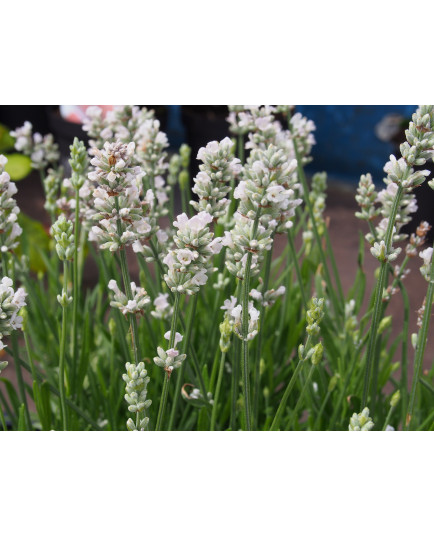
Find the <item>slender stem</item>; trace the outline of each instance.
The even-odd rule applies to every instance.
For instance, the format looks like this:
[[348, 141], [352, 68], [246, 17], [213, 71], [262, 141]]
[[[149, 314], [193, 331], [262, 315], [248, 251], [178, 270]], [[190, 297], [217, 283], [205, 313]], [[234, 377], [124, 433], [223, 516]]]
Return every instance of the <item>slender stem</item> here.
[[377, 340], [379, 323], [381, 319], [381, 310], [382, 298], [388, 267], [388, 263], [387, 256], [390, 252], [392, 241], [393, 231], [396, 218], [403, 192], [402, 186], [398, 186], [397, 193], [393, 203], [385, 238], [386, 258], [381, 264], [380, 271], [376, 287], [375, 294], [374, 310], [371, 324], [366, 363], [364, 383], [361, 407], [363, 410], [367, 405], [371, 383], [372, 368]]
[[[182, 364], [178, 372], [177, 380], [175, 390], [175, 394], [173, 400], [169, 422], [168, 429], [170, 432], [173, 428], [174, 422], [176, 414], [177, 408], [178, 403], [180, 396], [184, 374], [184, 364]], [[186, 335], [183, 341], [183, 348], [182, 353], [187, 353], [190, 342], [192, 332], [192, 328], [195, 315], [199, 292], [192, 297], [192, 303], [189, 317], [187, 323], [187, 328]]]
[[163, 387], [158, 414], [157, 418], [156, 431], [162, 431], [162, 424], [166, 405], [168, 396], [168, 391], [170, 379], [170, 375], [166, 373], [164, 379]]
[[333, 287], [331, 277], [326, 258], [325, 253], [322, 247], [321, 240], [314, 216], [312, 204], [309, 197], [309, 190], [302, 163], [298, 150], [296, 142], [294, 140], [294, 148], [298, 166], [298, 175], [302, 185], [304, 200], [307, 207], [312, 225], [312, 227], [319, 251], [324, 270], [324, 275], [326, 280], [328, 292], [332, 301], [334, 310], [337, 316], [343, 312], [343, 306], [344, 300], [341, 302], [337, 299], [335, 291]]
[[294, 240], [292, 232], [292, 229], [289, 229], [287, 234], [288, 238], [288, 243], [290, 248], [290, 252], [293, 259], [293, 263], [295, 268], [296, 274], [300, 289], [303, 305], [306, 312], [308, 309], [308, 302], [304, 288], [303, 281], [301, 275], [300, 268], [298, 263]]
[[274, 419], [270, 428], [270, 431], [276, 431], [279, 429], [279, 425], [289, 397], [294, 387], [299, 374], [303, 367], [306, 360], [298, 360], [296, 368], [285, 390], [284, 394], [276, 412]]
[[[159, 411], [157, 419], [156, 430], [160, 431], [162, 428], [168, 395], [168, 390], [171, 373], [172, 371], [167, 370], [165, 376], [162, 395], [160, 401]], [[174, 348], [176, 329], [177, 325], [177, 321], [179, 306], [180, 295], [177, 291], [175, 294], [175, 300], [173, 313], [171, 327], [169, 342], [169, 348]]]
[[248, 252], [247, 256], [245, 272], [243, 284], [242, 309], [242, 345], [241, 364], [242, 386], [244, 401], [244, 410], [247, 430], [251, 431], [250, 391], [250, 381], [249, 358], [248, 332], [249, 320], [248, 301], [249, 303], [249, 285], [252, 257], [252, 253]]
[[328, 390], [321, 405], [320, 409], [316, 418], [314, 426], [314, 430], [318, 430], [320, 425], [322, 415], [323, 415], [326, 406], [331, 395], [332, 391]]
[[3, 431], [7, 431], [7, 428], [4, 416], [3, 410], [1, 404], [0, 405], [0, 423], [2, 424], [3, 430]]
[[[261, 324], [257, 340], [255, 363], [255, 373], [254, 377], [255, 381], [254, 389], [253, 412], [253, 425], [256, 429], [257, 425], [259, 406], [260, 380], [260, 366], [262, 347], [262, 338], [265, 322], [265, 308], [262, 303], [259, 310], [259, 317], [261, 320]], [[268, 291], [273, 247], [272, 247], [267, 252], [265, 264], [265, 268], [264, 281], [262, 289], [262, 296]]]
[[390, 408], [383, 426], [382, 431], [386, 431], [386, 429], [389, 424], [392, 414], [394, 410], [394, 406], [390, 406]]
[[79, 190], [80, 189], [76, 188], [75, 203], [75, 214], [74, 237], [73, 277], [73, 307], [72, 330], [72, 367], [71, 388], [71, 392], [75, 394], [76, 372], [78, 357], [78, 316], [79, 294], [78, 265], [78, 251], [80, 235], [79, 206], [80, 201]]
[[238, 140], [237, 145], [238, 157], [241, 162], [241, 164], [244, 164], [244, 134], [240, 133], [239, 135], [238, 133]]
[[[124, 248], [121, 248], [119, 252], [120, 261], [125, 293], [129, 301], [133, 299], [128, 267], [126, 253]], [[134, 314], [129, 314], [129, 319], [132, 338], [132, 343], [135, 363], [137, 366], [141, 358], [140, 343], [138, 333], [136, 317]], [[119, 237], [122, 235], [122, 228], [119, 213], [119, 202], [116, 196], [115, 201], [116, 209], [118, 213], [117, 222], [117, 229]]]
[[[62, 306], [62, 321], [60, 345], [59, 366], [59, 389], [61, 406], [62, 422], [63, 431], [67, 431], [68, 429], [67, 411], [66, 404], [65, 377], [65, 365], [66, 343], [67, 319], [67, 313], [66, 304]], [[68, 271], [67, 261], [63, 261], [64, 274], [63, 289], [65, 296], [67, 292]]]
[[[240, 362], [238, 358], [239, 353], [240, 339], [235, 336], [233, 340], [232, 349], [232, 370], [231, 393], [231, 413], [230, 426], [233, 431], [236, 429], [237, 421], [237, 404], [239, 384], [239, 364]], [[238, 288], [237, 293], [237, 302], [240, 303], [242, 294], [242, 283], [237, 279]]]
[[[251, 418], [250, 395], [250, 377], [249, 354], [248, 327], [249, 329], [249, 312], [248, 307], [249, 303], [250, 281], [252, 258], [252, 252], [248, 250], [247, 256], [242, 289], [242, 345], [241, 362], [242, 386], [244, 401], [244, 409], [246, 425], [246, 430], [251, 431]], [[258, 207], [255, 218], [253, 222], [252, 235], [252, 240], [254, 240], [258, 229], [261, 207]]]
[[417, 386], [419, 381], [427, 340], [431, 313], [434, 295], [434, 254], [431, 262], [430, 277], [425, 302], [425, 308], [422, 322], [422, 326], [419, 332], [417, 339], [416, 356], [415, 354], [412, 385], [406, 419], [406, 426], [407, 430], [411, 430], [411, 422], [413, 415], [416, 396]]
[[226, 352], [222, 352], [221, 354], [219, 372], [217, 382], [214, 399], [214, 403], [212, 411], [211, 420], [211, 425], [210, 430], [213, 431], [215, 430], [216, 419], [217, 415], [217, 408], [218, 402], [221, 386], [223, 376]]
[[290, 419], [290, 422], [294, 421], [297, 417], [297, 413], [300, 407], [305, 395], [307, 389], [310, 384], [311, 379], [314, 371], [316, 367], [316, 365], [312, 363], [309, 372], [302, 389], [294, 410], [292, 419]]

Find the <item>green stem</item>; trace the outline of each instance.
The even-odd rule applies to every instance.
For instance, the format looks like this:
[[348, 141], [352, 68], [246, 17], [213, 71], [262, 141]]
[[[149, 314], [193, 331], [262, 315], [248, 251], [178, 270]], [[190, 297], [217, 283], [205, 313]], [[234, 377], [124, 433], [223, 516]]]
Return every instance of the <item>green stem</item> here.
[[386, 431], [386, 429], [389, 424], [392, 414], [394, 410], [394, 406], [390, 406], [390, 408], [383, 426], [382, 431]]
[[[163, 387], [162, 397], [161, 395], [159, 410], [157, 419], [156, 430], [161, 431], [163, 423], [166, 406], [167, 402], [168, 394], [168, 390], [171, 373], [171, 371], [166, 371]], [[177, 321], [179, 306], [180, 294], [175, 292], [175, 300], [170, 333], [169, 344], [168, 348], [174, 348], [176, 329], [177, 325]]]
[[407, 430], [411, 430], [411, 421], [413, 416], [417, 387], [419, 381], [427, 340], [434, 294], [434, 254], [431, 262], [430, 277], [425, 302], [425, 308], [422, 322], [422, 326], [419, 332], [417, 339], [416, 356], [415, 354], [412, 385], [406, 419], [406, 426]]
[[75, 203], [75, 214], [74, 237], [74, 247], [73, 270], [73, 307], [72, 330], [72, 366], [71, 385], [70, 389], [73, 395], [75, 392], [76, 374], [76, 370], [78, 358], [78, 316], [79, 294], [78, 265], [78, 250], [80, 234], [79, 229], [80, 225], [79, 218], [79, 205], [80, 201], [79, 190], [80, 189], [76, 188]]
[[4, 416], [3, 410], [1, 404], [0, 405], [0, 423], [2, 424], [3, 430], [3, 431], [7, 431], [7, 428]]
[[300, 407], [305, 395], [307, 389], [310, 384], [313, 373], [316, 367], [316, 365], [312, 363], [307, 377], [294, 410], [292, 419], [290, 419], [290, 422], [295, 420], [296, 418], [297, 420], [297, 413]]
[[[67, 313], [66, 309], [67, 305], [62, 305], [62, 322], [60, 344], [59, 367], [59, 389], [61, 406], [62, 422], [63, 431], [67, 431], [68, 427], [66, 401], [65, 378], [65, 366], [66, 344], [67, 318]], [[64, 274], [63, 289], [65, 296], [67, 293], [68, 270], [67, 261], [63, 261]]]
[[223, 376], [226, 352], [222, 352], [221, 354], [219, 372], [217, 382], [214, 399], [214, 403], [212, 411], [211, 420], [211, 425], [210, 430], [213, 431], [215, 430], [216, 419], [217, 415], [217, 408], [220, 391]]
[[[133, 299], [128, 267], [126, 253], [124, 248], [120, 248], [119, 254], [125, 293], [129, 301]], [[128, 314], [129, 318], [132, 340], [135, 365], [138, 365], [141, 357], [140, 346], [136, 317], [134, 314]], [[117, 229], [119, 237], [122, 235], [122, 227], [119, 215], [119, 202], [117, 196], [115, 199], [115, 204], [118, 215], [117, 222]]]
[[335, 313], [338, 317], [343, 311], [343, 307], [344, 299], [340, 302], [337, 298], [335, 291], [333, 287], [331, 277], [326, 258], [325, 253], [322, 247], [321, 240], [314, 216], [312, 204], [309, 195], [309, 190], [302, 163], [295, 140], [294, 141], [294, 147], [298, 168], [298, 174], [302, 187], [304, 200], [308, 210], [315, 238], [320, 254], [321, 260], [324, 270], [324, 274], [327, 286], [327, 289], [332, 302]]
[[303, 305], [306, 312], [308, 309], [308, 301], [305, 292], [303, 282], [301, 275], [300, 268], [298, 263], [294, 240], [292, 233], [292, 229], [289, 229], [287, 233], [291, 256], [292, 256], [297, 278], [299, 285], [302, 298]]
[[[239, 366], [240, 362], [238, 358], [239, 352], [240, 340], [236, 335], [233, 339], [232, 350], [232, 368], [231, 391], [231, 415], [230, 424], [231, 430], [235, 431], [237, 424], [237, 404], [239, 384]], [[237, 279], [238, 288], [237, 293], [237, 303], [240, 303], [242, 294], [242, 283]]]
[[[184, 374], [184, 364], [182, 364], [178, 372], [177, 380], [175, 389], [175, 393], [172, 406], [171, 411], [168, 428], [170, 432], [173, 428], [174, 422], [181, 391]], [[183, 341], [183, 348], [182, 353], [187, 353], [191, 338], [193, 323], [195, 315], [198, 298], [198, 292], [192, 297], [192, 303], [189, 317], [187, 323], [187, 328], [186, 335]]]
[[[253, 426], [257, 429], [258, 421], [259, 404], [260, 382], [260, 364], [262, 349], [262, 338], [265, 322], [265, 308], [262, 303], [259, 310], [259, 316], [261, 323], [260, 329], [258, 334], [255, 359], [255, 372], [254, 379], [255, 377], [253, 408]], [[267, 252], [265, 264], [265, 268], [264, 281], [262, 291], [263, 297], [267, 291], [268, 291], [273, 247], [272, 247]]]
[[304, 366], [305, 360], [298, 360], [296, 368], [285, 390], [284, 394], [276, 412], [274, 419], [270, 428], [270, 431], [277, 431], [284, 411], [286, 407], [287, 401], [294, 387], [299, 374]]
[[381, 264], [380, 271], [376, 287], [375, 294], [374, 310], [371, 324], [367, 355], [361, 409], [366, 408], [370, 391], [372, 368], [377, 340], [379, 323], [381, 319], [381, 310], [382, 298], [388, 267], [388, 263], [387, 256], [391, 250], [393, 230], [403, 191], [402, 186], [399, 186], [392, 207], [385, 238], [386, 258]]
[[[248, 308], [249, 302], [250, 280], [252, 257], [252, 252], [248, 250], [247, 256], [242, 289], [242, 344], [241, 363], [242, 385], [246, 426], [247, 431], [251, 431], [251, 418], [250, 395], [250, 375], [249, 352], [248, 330], [249, 324], [249, 312]], [[258, 207], [255, 218], [253, 222], [252, 235], [252, 240], [255, 239], [259, 223], [261, 208]]]

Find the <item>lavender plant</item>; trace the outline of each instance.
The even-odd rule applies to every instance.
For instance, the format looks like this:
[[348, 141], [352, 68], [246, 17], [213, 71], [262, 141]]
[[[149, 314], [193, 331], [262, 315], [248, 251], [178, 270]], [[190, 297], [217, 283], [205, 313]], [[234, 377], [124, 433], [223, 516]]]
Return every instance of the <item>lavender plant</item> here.
[[[355, 215], [366, 224], [365, 244], [361, 239], [354, 285], [344, 292], [325, 215], [328, 175], [320, 172], [308, 180], [304, 168], [312, 159], [315, 125], [292, 106], [228, 106], [228, 124], [234, 139], [211, 140], [197, 153], [198, 168], [190, 184], [191, 149], [184, 145], [174, 154], [152, 110], [126, 104], [105, 115], [99, 107], [89, 107], [83, 127], [90, 139], [89, 148], [76, 138], [70, 148], [69, 170], [60, 165], [58, 148], [52, 136], [34, 134], [30, 122], [15, 130], [16, 149], [28, 155], [41, 176], [51, 234], [41, 243], [22, 231], [20, 211], [14, 197], [18, 189], [4, 169], [7, 159], [0, 154], [0, 245], [2, 268], [0, 291], [0, 424], [3, 430], [121, 430], [138, 431], [171, 430], [349, 430], [353, 431], [430, 430], [434, 428], [434, 364], [423, 367], [434, 295], [433, 246], [425, 243], [430, 224], [418, 221], [417, 231], [407, 237], [404, 226], [418, 217], [415, 191], [430, 175], [424, 166], [434, 155], [434, 106], [420, 106], [413, 115], [397, 160], [393, 155], [385, 166], [385, 187], [378, 191], [370, 173], [362, 174], [355, 198], [360, 208]], [[415, 316], [417, 332], [409, 334], [411, 314], [405, 279], [414, 264], [420, 269], [420, 285], [427, 285], [425, 298]], [[370, 296], [366, 286], [365, 249], [379, 262], [375, 286]], [[403, 321], [388, 311], [390, 301], [402, 299]], [[36, 251], [40, 262], [36, 272], [31, 263]], [[85, 278], [94, 266], [95, 276]]]

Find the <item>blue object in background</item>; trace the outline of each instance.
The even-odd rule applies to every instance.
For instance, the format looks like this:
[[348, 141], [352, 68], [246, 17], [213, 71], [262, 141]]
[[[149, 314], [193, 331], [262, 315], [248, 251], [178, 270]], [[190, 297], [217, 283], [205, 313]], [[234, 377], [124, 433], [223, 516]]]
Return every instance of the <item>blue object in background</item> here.
[[167, 134], [171, 148], [175, 149], [179, 149], [180, 145], [185, 142], [185, 131], [184, 126], [182, 122], [181, 105], [167, 105]]
[[317, 142], [312, 151], [313, 161], [307, 168], [308, 172], [327, 171], [330, 177], [347, 181], [358, 181], [361, 174], [370, 172], [376, 182], [381, 182], [384, 176], [383, 168], [389, 157], [396, 150], [393, 143], [382, 141], [376, 135], [375, 128], [387, 114], [398, 114], [409, 120], [416, 109], [417, 105], [364, 105], [298, 105], [296, 110], [315, 122], [317, 129], [314, 134]]

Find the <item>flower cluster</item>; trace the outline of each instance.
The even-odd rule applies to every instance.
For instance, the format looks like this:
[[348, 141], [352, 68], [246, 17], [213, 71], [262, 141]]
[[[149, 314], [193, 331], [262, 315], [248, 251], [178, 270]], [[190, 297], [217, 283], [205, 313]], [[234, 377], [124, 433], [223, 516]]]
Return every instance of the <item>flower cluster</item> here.
[[56, 216], [58, 205], [59, 191], [62, 181], [64, 171], [63, 166], [59, 166], [57, 169], [49, 168], [46, 175], [43, 180], [43, 184], [45, 196], [45, 202], [44, 207], [51, 217], [52, 221], [56, 218]]
[[[225, 300], [224, 305], [220, 308], [226, 311], [225, 318], [228, 324], [239, 338], [243, 339], [242, 330], [242, 304], [237, 304], [237, 300], [233, 295], [229, 299]], [[259, 328], [259, 318], [260, 314], [258, 310], [254, 307], [253, 302], [249, 301], [248, 308], [249, 316], [248, 331], [246, 340], [250, 341], [257, 335]]]
[[237, 135], [241, 135], [243, 136], [255, 128], [254, 124], [253, 117], [250, 112], [252, 108], [251, 106], [239, 105], [228, 105], [229, 114], [226, 120], [229, 124], [229, 129], [232, 134]]
[[150, 303], [150, 300], [145, 289], [137, 286], [134, 282], [130, 282], [131, 292], [131, 300], [120, 290], [116, 281], [111, 279], [107, 287], [114, 293], [113, 299], [110, 303], [111, 306], [117, 308], [125, 315], [130, 314], [143, 315], [146, 308]]
[[302, 202], [297, 196], [295, 191], [290, 186], [294, 185], [295, 173], [297, 169], [297, 163], [295, 159], [289, 161], [283, 150], [271, 145], [265, 151], [257, 150], [245, 166], [243, 179], [235, 189], [234, 197], [241, 200], [238, 211], [244, 216], [252, 220], [260, 212], [260, 222], [264, 225], [273, 229], [277, 232], [284, 232], [293, 225], [292, 219], [295, 214], [295, 210]]
[[17, 315], [21, 308], [26, 306], [26, 302], [25, 299], [27, 295], [23, 288], [19, 288], [15, 293], [12, 286], [14, 281], [7, 277], [3, 277], [0, 284], [0, 351], [6, 346], [3, 342], [3, 337], [9, 335], [14, 330], [21, 329], [22, 327], [23, 318]]
[[199, 167], [200, 171], [194, 179], [195, 184], [192, 190], [198, 197], [200, 201], [190, 201], [197, 212], [202, 211], [210, 213], [215, 220], [225, 215], [229, 201], [227, 196], [231, 189], [231, 183], [240, 172], [242, 168], [239, 158], [234, 158], [232, 152], [233, 142], [227, 137], [220, 142], [214, 141], [208, 143], [204, 149], [203, 147], [198, 151], [197, 159], [203, 162]]
[[250, 292], [250, 296], [262, 306], [265, 307], [269, 307], [273, 305], [279, 297], [285, 294], [286, 290], [284, 286], [279, 286], [276, 290], [272, 289], [268, 290], [263, 294], [257, 289], [252, 289]]
[[324, 315], [323, 309], [324, 307], [324, 298], [312, 298], [311, 302], [310, 307], [306, 314], [306, 319], [308, 324], [306, 330], [309, 335], [316, 336], [319, 334], [320, 330], [319, 325]]
[[143, 173], [138, 166], [131, 167], [135, 146], [134, 141], [128, 144], [106, 142], [103, 151], [93, 147], [94, 158], [90, 161], [96, 170], [89, 173], [89, 179], [97, 184], [97, 188], [93, 192], [96, 213], [94, 217], [98, 224], [92, 228], [89, 238], [98, 242], [101, 249], [108, 249], [114, 251], [138, 240], [148, 238], [155, 229], [148, 218], [144, 215], [152, 204], [154, 198], [151, 189], [146, 193], [145, 200], [142, 206], [139, 197], [139, 190]]
[[289, 187], [297, 166], [295, 159], [289, 163], [283, 150], [271, 146], [265, 151], [257, 150], [244, 169], [243, 179], [235, 189], [234, 197], [240, 200], [237, 213], [234, 215], [235, 225], [231, 231], [226, 231], [223, 243], [229, 248], [227, 252], [226, 265], [231, 274], [243, 279], [248, 252], [252, 254], [252, 261], [251, 268], [253, 277], [258, 273], [265, 251], [271, 248], [274, 233], [287, 231], [293, 224], [292, 219], [295, 213], [295, 209], [302, 201], [296, 197], [295, 191]]
[[13, 196], [17, 193], [17, 188], [15, 184], [11, 182], [9, 174], [4, 169], [8, 159], [0, 154], [0, 248], [2, 253], [13, 250], [18, 246], [17, 237], [21, 235], [22, 231], [21, 227], [17, 222], [17, 218], [20, 211]]
[[[415, 172], [412, 165], [420, 166], [425, 164], [427, 159], [434, 156], [434, 105], [420, 106], [413, 116], [409, 128], [405, 133], [407, 141], [400, 145], [401, 158], [397, 160], [393, 154], [383, 169], [388, 174], [384, 181], [387, 187], [380, 192], [375, 200], [381, 204], [380, 212], [383, 218], [376, 227], [376, 237], [378, 241], [371, 249], [371, 253], [382, 262], [392, 261], [398, 256], [400, 249], [393, 249], [393, 243], [406, 237], [406, 235], [399, 234], [401, 227], [410, 221], [412, 213], [416, 212], [417, 205], [413, 189], [423, 183], [430, 171], [424, 170]], [[392, 234], [392, 242], [388, 251], [386, 251], [385, 239], [390, 217], [400, 187], [403, 191], [398, 206]], [[365, 237], [371, 244], [375, 241], [373, 235], [369, 234]], [[370, 212], [375, 213], [372, 207]]]
[[213, 255], [219, 253], [222, 247], [222, 238], [213, 238], [213, 233], [208, 229], [213, 217], [207, 212], [201, 212], [189, 219], [185, 213], [178, 216], [173, 225], [179, 229], [173, 239], [177, 248], [169, 251], [162, 262], [168, 266], [168, 273], [163, 277], [172, 292], [193, 294], [199, 291], [199, 287], [205, 284], [208, 278], [207, 273], [207, 266], [209, 258]]
[[133, 141], [139, 127], [145, 121], [153, 118], [154, 112], [145, 108], [140, 109], [140, 107], [129, 105], [114, 106], [105, 116], [101, 107], [95, 106], [89, 106], [86, 110], [86, 115], [83, 121], [83, 129], [91, 139], [90, 146], [101, 149], [106, 141], [112, 142], [119, 140], [124, 143], [128, 143]]
[[48, 134], [43, 136], [39, 133], [32, 133], [33, 127], [31, 123], [26, 121], [22, 127], [10, 132], [11, 136], [16, 137], [15, 145], [15, 149], [30, 157], [33, 169], [43, 170], [49, 165], [57, 164], [60, 156], [58, 146], [54, 141], [52, 134]]
[[69, 161], [71, 168], [72, 174], [71, 179], [71, 183], [75, 190], [80, 189], [84, 185], [86, 177], [86, 172], [88, 165], [88, 160], [86, 148], [83, 142], [78, 140], [78, 138], [74, 138], [73, 144], [70, 147], [71, 155]]
[[379, 211], [375, 206], [377, 199], [377, 193], [370, 172], [365, 175], [361, 175], [357, 192], [355, 198], [362, 211], [355, 213], [356, 217], [368, 221], [372, 221], [378, 215]]
[[165, 206], [168, 199], [167, 192], [169, 188], [166, 184], [163, 177], [168, 167], [168, 163], [166, 162], [167, 154], [165, 150], [168, 146], [168, 140], [166, 134], [160, 131], [160, 122], [157, 120], [150, 119], [143, 122], [139, 128], [135, 136], [135, 140], [137, 144], [137, 158], [145, 174], [143, 179], [147, 188], [151, 188], [156, 198], [158, 203], [155, 207], [156, 216], [164, 216], [168, 212]]
[[416, 229], [416, 233], [412, 233], [410, 236], [410, 240], [406, 247], [406, 255], [409, 257], [413, 257], [417, 256], [417, 249], [422, 246], [425, 242], [427, 233], [430, 231], [431, 227], [428, 222], [422, 221]]
[[72, 260], [74, 253], [74, 242], [73, 225], [71, 221], [66, 220], [65, 216], [62, 214], [52, 226], [51, 229], [51, 233], [55, 239], [56, 243], [56, 250], [60, 260], [63, 261]]
[[[174, 347], [166, 350], [160, 347], [157, 348], [158, 357], [154, 357], [154, 363], [158, 366], [162, 368], [170, 375], [173, 370], [179, 368], [183, 362], [186, 358], [186, 354], [179, 354], [179, 352], [176, 348], [177, 344], [182, 341], [183, 337], [177, 331], [174, 340]], [[171, 331], [165, 333], [164, 338], [170, 342]]]
[[349, 431], [371, 431], [375, 424], [372, 419], [369, 415], [369, 410], [366, 406], [360, 414], [354, 413], [350, 419]]
[[300, 113], [295, 113], [290, 120], [290, 127], [293, 143], [296, 144], [297, 150], [304, 165], [308, 163], [312, 160], [310, 154], [313, 146], [316, 142], [313, 133], [316, 129], [314, 122], [301, 115]]
[[129, 405], [128, 410], [131, 412], [136, 414], [136, 423], [130, 418], [127, 422], [127, 428], [131, 431], [144, 431], [148, 424], [150, 418], [141, 416], [148, 409], [152, 402], [151, 400], [147, 399], [147, 386], [150, 380], [148, 376], [143, 362], [141, 362], [137, 365], [126, 363], [126, 372], [122, 377], [126, 384], [126, 390], [125, 399]]

